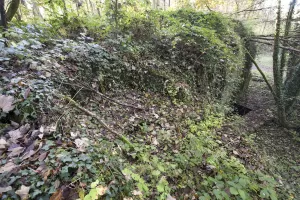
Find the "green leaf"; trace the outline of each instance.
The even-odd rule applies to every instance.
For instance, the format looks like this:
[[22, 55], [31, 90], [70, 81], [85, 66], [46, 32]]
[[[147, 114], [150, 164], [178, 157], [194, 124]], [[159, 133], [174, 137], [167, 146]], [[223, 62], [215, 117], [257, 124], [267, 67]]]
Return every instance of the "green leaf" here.
[[230, 187], [230, 193], [234, 195], [238, 195], [239, 194], [236, 188], [232, 187]]
[[262, 198], [268, 198], [269, 197], [269, 193], [267, 189], [263, 189], [262, 191], [261, 189], [260, 196]]
[[277, 195], [275, 191], [271, 189], [272, 190], [269, 190], [271, 200], [277, 200], [277, 198], [278, 200]]
[[244, 190], [238, 189], [238, 192], [240, 196], [243, 200], [247, 199], [247, 194]]
[[158, 176], [161, 174], [159, 170], [155, 170], [151, 173], [153, 174], [151, 175]]

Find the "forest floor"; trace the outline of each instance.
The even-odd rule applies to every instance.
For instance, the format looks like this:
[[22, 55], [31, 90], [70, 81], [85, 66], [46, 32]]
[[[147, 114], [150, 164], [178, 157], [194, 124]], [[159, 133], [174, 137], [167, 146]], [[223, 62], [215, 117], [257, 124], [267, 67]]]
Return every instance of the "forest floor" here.
[[[243, 122], [239, 116], [225, 117], [217, 115], [209, 110], [209, 106], [198, 101], [188, 104], [180, 103], [176, 104], [165, 95], [149, 91], [145, 92], [123, 88], [107, 91], [103, 94], [94, 90], [94, 81], [88, 89], [81, 81], [74, 78], [79, 67], [68, 61], [68, 55], [61, 50], [64, 43], [55, 41], [55, 46], [37, 53], [32, 49], [33, 59], [19, 60], [15, 58], [0, 67], [0, 86], [9, 94], [14, 95], [20, 104], [15, 106], [24, 116], [26, 124], [17, 122], [11, 119], [18, 119], [18, 114], [3, 116], [0, 144], [0, 193], [0, 199], [17, 198], [17, 195], [24, 198], [37, 199], [41, 196], [45, 199], [86, 199], [82, 197], [89, 191], [91, 182], [99, 188], [103, 190], [101, 194], [116, 200], [118, 195], [124, 199], [141, 199], [143, 194], [147, 194], [147, 199], [155, 199], [159, 196], [163, 199], [190, 199], [197, 198], [201, 195], [211, 196], [230, 195], [230, 199], [240, 199], [238, 195], [245, 196], [244, 200], [253, 198], [246, 197], [247, 185], [255, 185], [253, 175], [237, 177], [240, 184], [233, 182], [240, 170], [250, 169], [256, 172], [261, 171], [274, 175], [283, 188], [292, 194], [290, 199], [300, 199], [300, 161], [299, 150], [300, 145], [295, 132], [278, 127], [275, 121], [274, 102], [262, 79], [255, 72], [249, 91], [248, 99], [244, 104], [253, 110], [243, 117]], [[119, 140], [118, 135], [101, 126], [98, 119], [95, 115], [101, 118], [111, 128], [129, 139], [134, 147], [133, 148]], [[221, 190], [227, 182], [244, 189], [237, 193], [234, 188], [226, 192]], [[262, 189], [261, 197], [268, 188], [266, 176], [261, 176], [262, 183], [256, 186]], [[90, 113], [73, 105], [72, 101], [65, 98], [69, 95]], [[271, 77], [270, 65], [264, 65], [264, 71]], [[196, 188], [205, 188], [198, 192]], [[218, 183], [221, 189], [216, 189]], [[280, 199], [285, 199], [278, 195]]]
[[[258, 151], [262, 154], [267, 165], [269, 165], [270, 174], [277, 178], [280, 184], [284, 186], [286, 190], [293, 192], [296, 195], [291, 195], [291, 198], [300, 199], [300, 139], [299, 141], [300, 134], [299, 130], [289, 130], [282, 128], [277, 125], [275, 120], [276, 112], [274, 101], [271, 94], [263, 80], [255, 69], [253, 71], [253, 77], [250, 86], [247, 99], [245, 105], [253, 111], [244, 116], [246, 132], [255, 136], [254, 139]], [[269, 78], [271, 79], [272, 75], [272, 68], [267, 66], [262, 62], [261, 67]], [[294, 124], [300, 124], [293, 120], [299, 118], [300, 110], [299, 111], [300, 106], [296, 106], [296, 110], [293, 117], [291, 117]]]

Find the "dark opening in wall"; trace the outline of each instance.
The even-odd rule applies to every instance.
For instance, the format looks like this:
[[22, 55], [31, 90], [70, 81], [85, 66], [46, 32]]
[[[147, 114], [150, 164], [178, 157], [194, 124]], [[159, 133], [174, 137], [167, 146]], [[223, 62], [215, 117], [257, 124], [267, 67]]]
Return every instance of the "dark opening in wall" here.
[[232, 114], [236, 114], [242, 116], [244, 116], [245, 115], [251, 111], [253, 110], [249, 108], [239, 104], [235, 103], [233, 105], [233, 110]]

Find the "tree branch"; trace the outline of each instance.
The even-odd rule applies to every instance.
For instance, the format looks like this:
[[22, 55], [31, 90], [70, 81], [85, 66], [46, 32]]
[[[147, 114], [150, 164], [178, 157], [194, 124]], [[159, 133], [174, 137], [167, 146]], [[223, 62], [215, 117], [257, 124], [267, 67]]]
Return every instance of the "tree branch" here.
[[112, 129], [103, 121], [94, 113], [86, 109], [81, 106], [75, 101], [71, 98], [67, 96], [63, 96], [63, 98], [69, 101], [72, 105], [85, 113], [90, 116], [94, 118], [106, 129], [110, 132], [112, 133], [125, 143], [129, 145], [130, 148], [134, 148], [133, 144], [129, 141], [129, 139], [125, 137], [125, 136], [120, 133], [119, 133]]
[[[295, 52], [300, 53], [300, 50], [298, 49], [296, 49], [291, 47], [287, 47], [285, 46], [279, 45], [279, 48], [284, 49], [286, 50]], [[274, 46], [274, 44], [267, 42], [265, 42], [257, 40], [251, 39], [251, 41], [260, 43], [272, 46]]]
[[265, 75], [256, 62], [249, 52], [250, 51], [246, 50], [248, 55], [252, 62], [256, 67], [259, 72], [267, 85], [273, 96], [275, 100], [276, 101], [277, 101], [277, 97], [271, 85]]

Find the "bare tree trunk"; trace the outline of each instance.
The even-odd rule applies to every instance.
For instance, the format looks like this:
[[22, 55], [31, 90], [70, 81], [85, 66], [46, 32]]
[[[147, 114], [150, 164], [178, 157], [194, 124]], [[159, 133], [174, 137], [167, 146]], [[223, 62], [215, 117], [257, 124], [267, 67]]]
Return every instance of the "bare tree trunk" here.
[[4, 0], [0, 0], [0, 8], [1, 22], [1, 26], [3, 26], [4, 30], [7, 28], [6, 16], [5, 11], [5, 5]]
[[279, 52], [280, 54], [279, 47], [280, 40], [281, 20], [281, 0], [278, 0], [278, 8], [277, 15], [276, 30], [274, 39], [273, 60], [273, 70], [274, 82], [276, 98], [275, 99], [277, 107], [277, 113], [279, 124], [284, 127], [287, 126], [285, 108], [283, 96], [283, 78], [280, 67], [279, 58]]
[[63, 16], [64, 22], [67, 22], [68, 18], [68, 13], [67, 9], [66, 2], [65, 0], [62, 0], [63, 4], [63, 10], [64, 12]]
[[[297, 0], [292, 0], [292, 2], [291, 2], [288, 14], [286, 21], [285, 29], [284, 33], [284, 37], [287, 37], [289, 34], [291, 28], [292, 20], [296, 3], [297, 3]], [[283, 76], [283, 74], [286, 67], [287, 55], [287, 51], [286, 49], [282, 49], [281, 56], [280, 71], [282, 78]], [[283, 46], [288, 46], [287, 41], [285, 40], [283, 40]]]
[[12, 0], [6, 13], [6, 21], [9, 22], [11, 21], [17, 12], [18, 9], [20, 4], [20, 0]]

